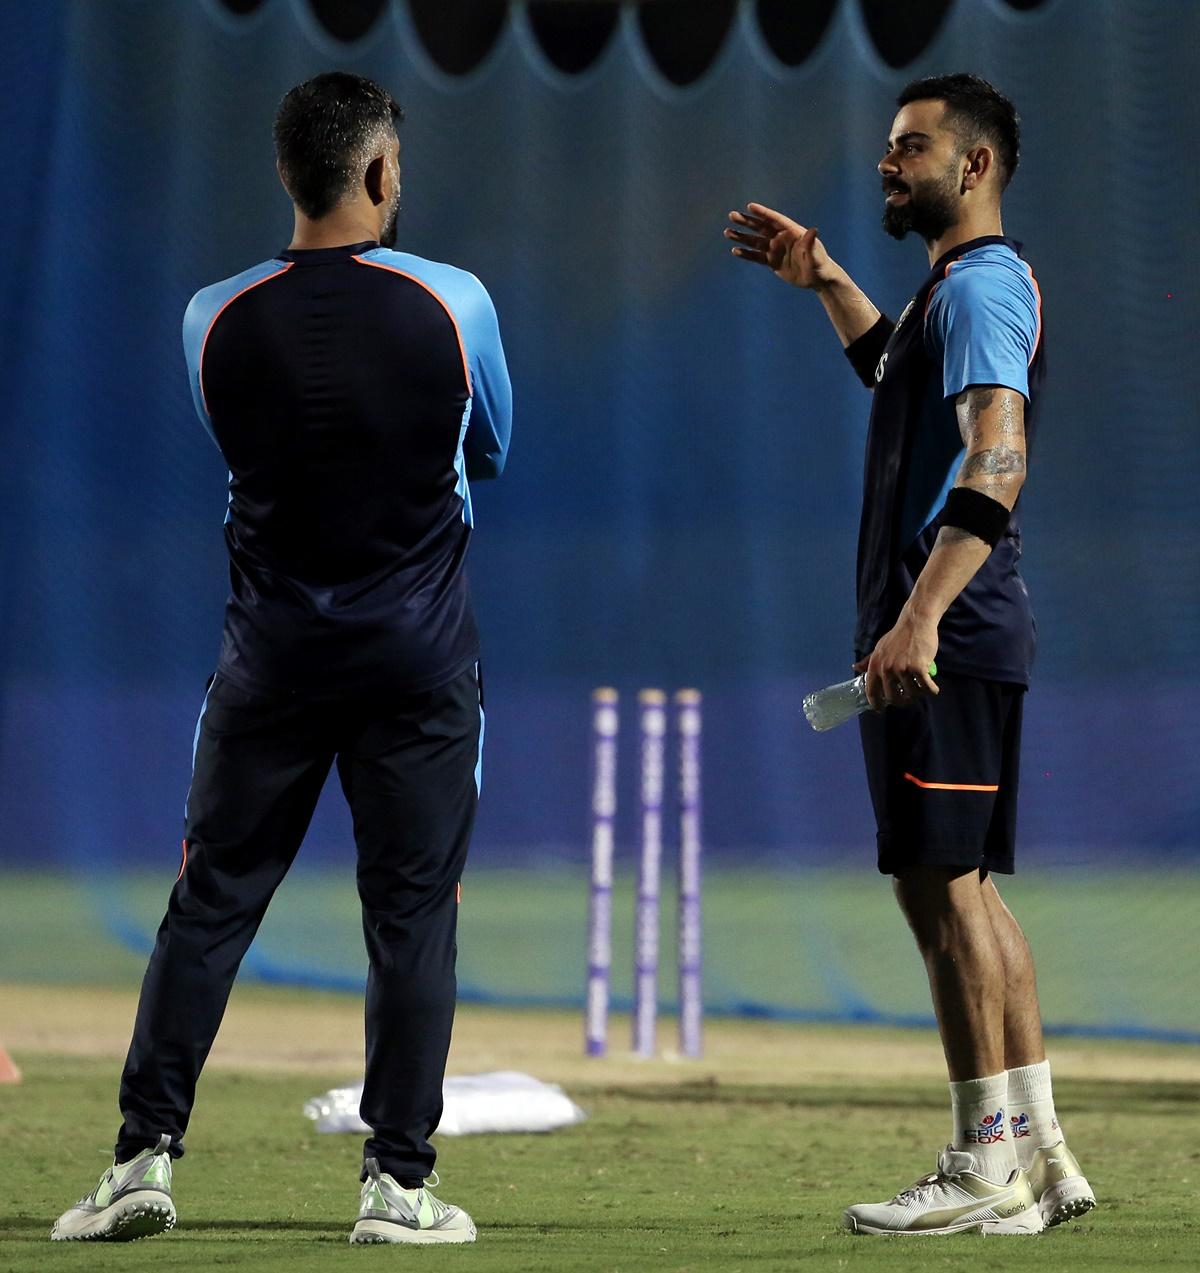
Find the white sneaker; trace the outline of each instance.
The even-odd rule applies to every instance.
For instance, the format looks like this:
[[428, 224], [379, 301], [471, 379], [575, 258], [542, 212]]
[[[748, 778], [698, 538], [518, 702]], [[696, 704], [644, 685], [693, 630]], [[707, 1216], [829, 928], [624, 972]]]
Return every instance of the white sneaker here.
[[1097, 1206], [1094, 1194], [1078, 1163], [1063, 1141], [1053, 1146], [1038, 1149], [1027, 1172], [1045, 1227], [1049, 1228], [1084, 1214]]
[[126, 1164], [114, 1164], [104, 1173], [95, 1189], [57, 1219], [51, 1233], [51, 1240], [133, 1240], [156, 1235], [175, 1227], [176, 1214], [172, 1199], [172, 1165], [169, 1153], [170, 1136], [163, 1134], [154, 1149], [143, 1150]]
[[1029, 1234], [1041, 1232], [1043, 1224], [1028, 1178], [1018, 1167], [1002, 1185], [994, 1183], [975, 1173], [973, 1154], [948, 1147], [939, 1155], [937, 1172], [921, 1179], [886, 1203], [853, 1205], [844, 1212], [843, 1227], [860, 1234], [946, 1234], [976, 1231], [986, 1234]]
[[[391, 1175], [380, 1172], [377, 1158], [369, 1158], [364, 1161], [369, 1176], [362, 1188], [359, 1214], [349, 1239], [352, 1244], [377, 1243], [468, 1243], [476, 1240], [476, 1228], [470, 1216], [462, 1209], [440, 1201], [424, 1185], [416, 1189], [403, 1189]], [[433, 1184], [439, 1183], [435, 1174]]]

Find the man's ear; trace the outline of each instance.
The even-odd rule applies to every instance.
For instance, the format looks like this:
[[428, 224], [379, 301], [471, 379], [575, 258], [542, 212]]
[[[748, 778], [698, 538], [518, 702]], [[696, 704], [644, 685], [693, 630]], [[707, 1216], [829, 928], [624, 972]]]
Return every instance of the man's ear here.
[[367, 166], [364, 176], [364, 186], [373, 205], [378, 206], [385, 201], [383, 186], [385, 171], [385, 157], [381, 155], [373, 159]]
[[966, 152], [964, 158], [966, 163], [961, 182], [961, 192], [965, 193], [968, 189], [977, 189], [994, 166], [995, 158], [992, 149], [986, 146], [980, 146]]

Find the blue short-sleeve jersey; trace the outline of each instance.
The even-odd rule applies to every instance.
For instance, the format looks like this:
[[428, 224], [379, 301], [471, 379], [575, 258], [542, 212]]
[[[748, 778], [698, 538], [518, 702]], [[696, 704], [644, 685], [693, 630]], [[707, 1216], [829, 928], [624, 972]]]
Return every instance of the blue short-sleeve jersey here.
[[941, 364], [943, 397], [952, 399], [972, 385], [996, 385], [1016, 389], [1029, 401], [1029, 371], [1040, 336], [1040, 301], [1031, 270], [1011, 248], [1003, 244], [992, 244], [972, 250], [950, 262], [929, 296], [925, 319], [925, 340], [931, 356]]
[[230, 473], [225, 533], [232, 575], [218, 670], [249, 690], [317, 696], [431, 689], [453, 678], [479, 659], [479, 641], [463, 564], [473, 521], [469, 482], [497, 476], [505, 464], [511, 426], [511, 390], [494, 307], [481, 282], [468, 272], [368, 242], [330, 249], [292, 250], [197, 293], [185, 314], [183, 339], [192, 397], [199, 417], [221, 451]]
[[[1040, 292], [1032, 273], [1013, 240], [990, 236], [960, 245], [937, 263], [888, 336], [877, 366], [865, 464], [863, 512], [859, 539], [857, 652], [866, 655], [893, 625], [932, 549], [941, 526], [940, 513], [963, 460], [964, 448], [955, 411], [955, 399], [970, 386], [993, 385], [1014, 389], [1024, 396], [1027, 453], [1032, 447], [1038, 393], [1044, 370]], [[1016, 508], [1006, 532], [972, 580], [950, 607], [939, 626], [939, 668], [989, 679], [1028, 683], [1034, 653], [1035, 629], [1027, 592], [1018, 570], [1022, 546]]]

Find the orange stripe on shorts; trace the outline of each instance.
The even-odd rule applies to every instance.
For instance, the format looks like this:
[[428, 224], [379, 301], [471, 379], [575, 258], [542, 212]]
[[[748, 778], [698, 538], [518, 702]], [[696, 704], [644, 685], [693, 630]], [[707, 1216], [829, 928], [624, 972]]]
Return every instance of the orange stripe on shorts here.
[[923, 789], [932, 790], [974, 792], [996, 793], [999, 789], [998, 784], [956, 784], [922, 781], [910, 773], [905, 772], [903, 778]]

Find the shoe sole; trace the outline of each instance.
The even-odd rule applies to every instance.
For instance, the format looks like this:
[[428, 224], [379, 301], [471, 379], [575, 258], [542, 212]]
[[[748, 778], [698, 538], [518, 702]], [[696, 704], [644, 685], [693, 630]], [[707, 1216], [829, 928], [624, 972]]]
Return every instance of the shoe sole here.
[[384, 1221], [365, 1220], [357, 1222], [349, 1238], [350, 1244], [464, 1244], [476, 1241], [477, 1232], [473, 1222], [469, 1228], [447, 1229], [412, 1229], [405, 1226]]
[[891, 1229], [870, 1225], [852, 1216], [844, 1216], [843, 1224], [846, 1229], [857, 1235], [915, 1237], [947, 1235], [976, 1232], [987, 1236], [1008, 1235], [1030, 1235], [1040, 1233], [1044, 1226], [1037, 1208], [1030, 1208], [1016, 1216], [990, 1221], [973, 1220], [960, 1225], [929, 1229]]
[[1096, 1207], [1096, 1201], [1088, 1183], [1081, 1175], [1068, 1178], [1045, 1190], [1039, 1200], [1039, 1210], [1046, 1228], [1050, 1228], [1082, 1216]]
[[159, 1193], [150, 1195], [133, 1195], [99, 1213], [74, 1233], [60, 1233], [55, 1226], [50, 1239], [57, 1241], [133, 1241], [158, 1235], [175, 1227], [177, 1218], [173, 1204]]

